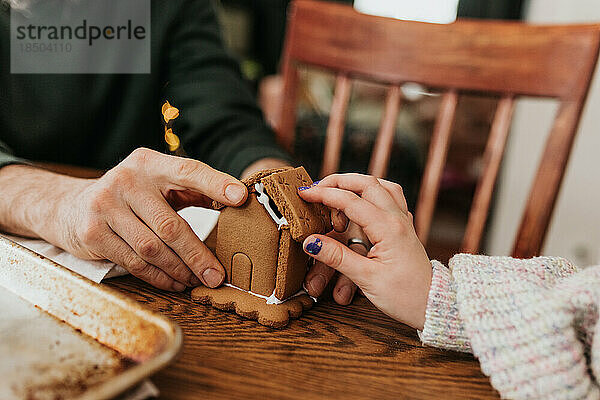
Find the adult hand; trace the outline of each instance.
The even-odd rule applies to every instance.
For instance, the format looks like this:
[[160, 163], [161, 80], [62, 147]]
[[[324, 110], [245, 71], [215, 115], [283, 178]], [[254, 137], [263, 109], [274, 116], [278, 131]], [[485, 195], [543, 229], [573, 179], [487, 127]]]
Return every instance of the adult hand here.
[[191, 205], [209, 207], [212, 199], [231, 206], [241, 205], [247, 197], [247, 188], [236, 179], [195, 160], [165, 155], [148, 149], [141, 148], [136, 150], [122, 162], [99, 179], [91, 180], [70, 180], [68, 194], [59, 199], [50, 241], [82, 259], [108, 259], [124, 267], [132, 274], [161, 289], [180, 291], [186, 286], [197, 286], [201, 282], [208, 287], [216, 287], [223, 282], [225, 275], [223, 267], [175, 210]]
[[423, 329], [428, 294], [431, 281], [431, 265], [426, 253], [414, 230], [412, 215], [408, 211], [405, 198], [401, 187], [394, 183], [369, 176], [356, 174], [336, 174], [324, 178], [319, 184], [298, 192], [305, 201], [321, 203], [344, 214], [346, 218], [360, 226], [373, 246], [364, 257], [333, 238], [323, 235], [311, 235], [304, 242], [304, 250], [318, 262], [322, 263], [341, 273], [356, 284], [373, 304], [389, 316], [418, 329]]

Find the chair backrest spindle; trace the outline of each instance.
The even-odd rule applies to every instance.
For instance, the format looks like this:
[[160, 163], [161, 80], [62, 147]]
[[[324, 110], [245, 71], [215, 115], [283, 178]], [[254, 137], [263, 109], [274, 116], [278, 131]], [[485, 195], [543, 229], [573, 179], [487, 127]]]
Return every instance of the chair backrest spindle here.
[[379, 131], [375, 142], [368, 169], [369, 174], [379, 177], [385, 177], [388, 167], [395, 134], [396, 124], [401, 104], [402, 93], [400, 85], [394, 83], [388, 90], [383, 116]]
[[569, 156], [574, 140], [582, 110], [584, 101], [576, 101], [566, 100], [561, 103], [556, 118], [545, 147], [525, 208], [515, 242], [512, 255], [521, 258], [526, 258], [539, 255], [557, 197], [561, 182], [564, 175]]
[[514, 108], [514, 97], [510, 96], [505, 96], [499, 101], [490, 133], [486, 146], [483, 159], [483, 173], [478, 183], [476, 191], [473, 199], [461, 250], [462, 252], [471, 253], [477, 253], [479, 250], [480, 243], [484, 230], [492, 198], [494, 188], [504, 152]]
[[299, 79], [299, 74], [297, 68], [290, 62], [286, 62], [283, 68], [283, 96], [281, 106], [281, 110], [278, 115], [274, 116], [275, 120], [279, 125], [275, 127], [279, 144], [288, 151], [293, 154], [294, 145], [296, 118], [297, 94]]
[[440, 108], [431, 139], [428, 157], [417, 202], [418, 204], [415, 215], [415, 228], [418, 236], [422, 243], [426, 244], [432, 220], [438, 193], [444, 168], [452, 131], [452, 126], [458, 101], [458, 93], [454, 90], [450, 90], [443, 95]]
[[334, 95], [326, 135], [326, 140], [324, 150], [324, 160], [321, 171], [321, 177], [334, 173], [338, 170], [340, 159], [344, 133], [345, 119], [351, 94], [352, 82], [347, 75], [339, 74], [336, 80]]

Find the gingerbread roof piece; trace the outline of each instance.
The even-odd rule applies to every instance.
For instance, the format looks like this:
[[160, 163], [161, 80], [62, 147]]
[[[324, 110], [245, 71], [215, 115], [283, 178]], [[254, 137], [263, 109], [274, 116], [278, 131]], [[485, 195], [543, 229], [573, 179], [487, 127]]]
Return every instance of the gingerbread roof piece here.
[[[303, 167], [294, 168], [290, 167], [283, 167], [260, 171], [241, 181], [248, 187], [249, 193], [256, 192], [255, 184], [259, 183], [263, 185], [267, 194], [288, 223], [292, 238], [296, 241], [302, 241], [312, 233], [325, 233], [331, 230], [330, 214], [327, 208], [320, 204], [309, 203], [301, 199], [298, 195], [298, 188], [302, 186], [311, 186], [313, 181]], [[226, 206], [221, 203], [213, 202], [213, 208], [220, 210]]]
[[321, 204], [309, 203], [305, 201], [298, 196], [298, 188], [304, 186], [309, 186], [313, 183], [311, 178], [303, 167], [289, 169], [273, 173], [264, 177], [260, 181], [264, 186], [267, 193], [273, 201], [278, 209], [288, 222], [292, 238], [297, 241], [302, 241], [311, 234], [316, 233], [325, 233], [331, 230], [330, 214], [327, 208]]
[[[282, 172], [288, 170], [292, 170], [294, 167], [280, 167], [278, 168], [274, 168], [262, 170], [255, 173], [241, 180], [247, 187], [249, 193], [253, 192], [255, 191], [254, 186], [255, 184], [260, 182], [262, 178], [271, 174], [278, 172]], [[214, 210], [221, 210], [227, 206], [217, 201], [213, 201], [212, 206]]]

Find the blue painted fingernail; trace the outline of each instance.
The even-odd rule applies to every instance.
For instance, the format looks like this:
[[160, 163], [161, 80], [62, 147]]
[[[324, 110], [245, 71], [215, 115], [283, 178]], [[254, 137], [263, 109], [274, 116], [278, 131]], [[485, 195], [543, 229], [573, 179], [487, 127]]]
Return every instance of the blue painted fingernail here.
[[321, 181], [322, 180], [318, 180], [316, 181], [311, 185], [314, 186], [318, 185]]
[[308, 186], [300, 186], [302, 187], [298, 187], [299, 192], [300, 191], [303, 191], [311, 188]]
[[309, 254], [316, 255], [321, 251], [322, 247], [323, 244], [321, 240], [317, 238], [315, 238], [315, 240], [311, 242], [309, 242], [306, 246], [306, 250]]

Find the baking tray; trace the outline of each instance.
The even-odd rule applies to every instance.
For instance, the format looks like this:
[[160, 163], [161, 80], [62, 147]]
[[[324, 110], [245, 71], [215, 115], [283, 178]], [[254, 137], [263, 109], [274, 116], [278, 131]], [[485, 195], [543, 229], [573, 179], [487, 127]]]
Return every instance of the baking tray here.
[[159, 314], [146, 309], [140, 304], [109, 288], [97, 284], [7, 239], [0, 236], [0, 399], [106, 399], [115, 397], [133, 388], [173, 360], [182, 346], [182, 333], [178, 326]]

